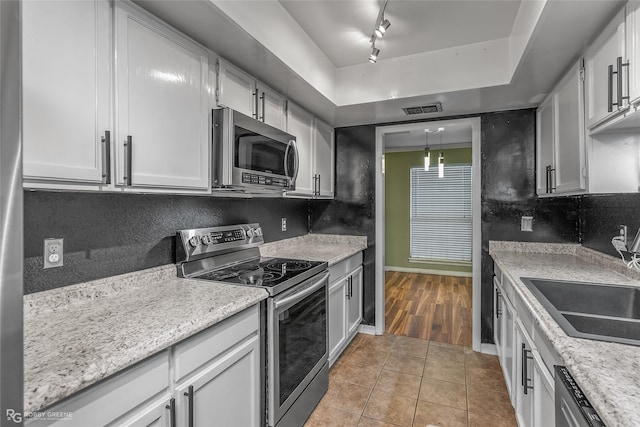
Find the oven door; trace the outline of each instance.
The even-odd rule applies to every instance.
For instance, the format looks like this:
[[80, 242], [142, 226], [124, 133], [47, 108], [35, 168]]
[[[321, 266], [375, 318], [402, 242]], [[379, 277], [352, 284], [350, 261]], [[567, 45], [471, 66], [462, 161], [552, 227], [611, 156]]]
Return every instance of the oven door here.
[[268, 353], [269, 365], [268, 369], [269, 425], [274, 426], [300, 396], [318, 373], [326, 365], [328, 358], [327, 304], [328, 300], [328, 281], [329, 273], [325, 272], [315, 276], [290, 290], [270, 299], [268, 306]]

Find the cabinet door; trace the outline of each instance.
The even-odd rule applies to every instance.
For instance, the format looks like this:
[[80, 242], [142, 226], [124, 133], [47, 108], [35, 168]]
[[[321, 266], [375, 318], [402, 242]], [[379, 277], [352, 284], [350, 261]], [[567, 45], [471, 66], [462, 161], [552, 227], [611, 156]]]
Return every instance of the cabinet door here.
[[530, 339], [522, 326], [516, 321], [516, 351], [517, 349], [516, 364], [517, 380], [515, 384], [515, 409], [518, 426], [523, 427], [533, 427], [533, 401], [534, 391], [536, 387], [533, 376], [533, 367], [534, 363], [533, 356], [533, 347]]
[[640, 102], [640, 1], [633, 0], [626, 3], [626, 25], [625, 29], [626, 43], [626, 51], [629, 64], [629, 89], [630, 103], [633, 105]]
[[533, 391], [534, 409], [533, 408], [534, 427], [555, 427], [555, 396], [554, 379], [548, 372], [542, 360], [537, 352], [535, 351], [533, 365], [533, 379], [535, 386]]
[[111, 3], [105, 0], [83, 1], [32, 1], [22, 2], [23, 110], [23, 172], [26, 179], [52, 180], [82, 183], [103, 183], [103, 175], [110, 170], [110, 164], [104, 163], [102, 139], [111, 128], [110, 80], [111, 76]]
[[493, 280], [494, 294], [494, 341], [496, 346], [496, 350], [501, 364], [504, 364], [503, 354], [502, 333], [502, 326], [503, 324], [502, 319], [505, 310], [504, 305], [502, 292], [498, 285], [498, 279], [494, 276]]
[[552, 190], [553, 186], [553, 174], [547, 171], [554, 168], [554, 96], [550, 95], [540, 106], [537, 111], [537, 184], [537, 195], [549, 194]]
[[579, 61], [554, 90], [555, 107], [554, 116], [555, 165], [554, 184], [557, 193], [581, 191], [586, 189], [585, 174], [586, 169], [585, 164], [584, 109], [584, 90], [582, 61]]
[[230, 108], [250, 117], [257, 118], [257, 111], [256, 104], [257, 100], [256, 83], [254, 78], [221, 59], [218, 59], [217, 105]]
[[363, 268], [360, 267], [349, 276], [350, 283], [348, 285], [348, 297], [347, 301], [348, 307], [348, 337], [353, 337], [357, 331], [362, 319], [362, 297], [363, 275]]
[[287, 194], [313, 196], [314, 192], [313, 167], [313, 140], [314, 132], [313, 127], [314, 121], [314, 117], [304, 109], [289, 101], [287, 111], [287, 132], [296, 137], [296, 145], [299, 157], [299, 168], [296, 183], [295, 191]]
[[285, 131], [287, 128], [287, 120], [285, 104], [286, 104], [286, 99], [276, 92], [269, 88], [259, 83], [257, 84], [258, 94], [258, 119], [272, 126]]
[[317, 185], [318, 187], [318, 196], [325, 198], [333, 198], [334, 194], [334, 175], [335, 153], [334, 130], [332, 127], [316, 118], [315, 121], [315, 138], [314, 143], [315, 147], [314, 169], [319, 181]]
[[347, 286], [347, 279], [342, 279], [330, 285], [329, 290], [328, 314], [329, 356], [329, 362], [331, 366], [337, 359], [345, 344], [347, 339], [347, 320], [346, 316], [347, 310], [346, 304]]
[[502, 367], [506, 385], [513, 404], [514, 401], [514, 391], [516, 379], [514, 374], [516, 361], [515, 326], [515, 312], [513, 307], [507, 299], [503, 291], [503, 297], [502, 299], [504, 307], [501, 317], [502, 346], [503, 350], [502, 355]]
[[144, 407], [137, 411], [132, 416], [128, 416], [125, 420], [119, 420], [109, 425], [109, 426], [128, 427], [168, 427], [173, 426], [171, 418], [171, 401], [174, 399], [167, 397]]
[[[261, 400], [259, 352], [259, 337], [255, 335], [205, 367], [190, 380], [177, 387], [175, 393], [178, 425], [241, 427], [258, 427], [260, 423]], [[190, 415], [190, 400], [193, 411]]]
[[116, 31], [118, 135], [117, 170], [118, 183], [139, 187], [177, 188], [206, 190], [209, 186], [209, 146], [207, 89], [208, 69], [208, 57], [206, 51], [172, 30], [155, 21], [136, 9], [117, 2], [116, 17]]
[[[585, 58], [586, 88], [586, 109], [587, 125], [590, 129], [601, 123], [618, 115], [628, 108], [628, 102], [618, 99], [618, 75], [609, 73], [609, 65], [613, 66], [613, 71], [617, 71], [617, 57], [625, 58], [625, 17], [623, 8], [612, 21], [589, 49]], [[625, 83], [627, 70], [621, 69], [623, 84], [622, 91], [623, 97], [628, 90]], [[614, 103], [623, 104], [618, 106], [613, 105], [611, 113], [609, 110], [609, 99]]]

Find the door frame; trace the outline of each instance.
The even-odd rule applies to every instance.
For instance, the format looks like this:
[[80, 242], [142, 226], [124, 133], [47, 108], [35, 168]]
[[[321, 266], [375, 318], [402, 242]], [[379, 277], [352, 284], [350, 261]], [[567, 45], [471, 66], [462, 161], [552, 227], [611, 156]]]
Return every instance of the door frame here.
[[[446, 119], [428, 122], [430, 126], [439, 126], [454, 121], [458, 123], [468, 123], [472, 130], [472, 347], [474, 351], [481, 351], [481, 336], [480, 332], [481, 320], [481, 160], [481, 121], [479, 117], [460, 119]], [[385, 188], [383, 170], [384, 166], [384, 134], [423, 129], [426, 122], [403, 124], [376, 127], [375, 152], [375, 228], [376, 232], [375, 251], [375, 332], [379, 335], [384, 334], [385, 328], [385, 226]], [[491, 352], [487, 347], [486, 351]]]

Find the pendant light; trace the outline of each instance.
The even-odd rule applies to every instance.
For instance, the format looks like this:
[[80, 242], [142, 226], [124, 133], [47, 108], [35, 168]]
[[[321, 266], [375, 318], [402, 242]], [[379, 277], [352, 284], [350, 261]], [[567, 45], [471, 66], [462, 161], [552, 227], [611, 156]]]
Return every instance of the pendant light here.
[[442, 132], [445, 130], [442, 128], [439, 129], [440, 137], [440, 146], [441, 150], [439, 154], [438, 161], [438, 177], [440, 178], [444, 178], [444, 155], [442, 149]]
[[429, 171], [430, 161], [430, 152], [428, 146], [428, 140], [429, 128], [425, 130], [426, 137], [426, 141], [424, 155], [424, 171]]

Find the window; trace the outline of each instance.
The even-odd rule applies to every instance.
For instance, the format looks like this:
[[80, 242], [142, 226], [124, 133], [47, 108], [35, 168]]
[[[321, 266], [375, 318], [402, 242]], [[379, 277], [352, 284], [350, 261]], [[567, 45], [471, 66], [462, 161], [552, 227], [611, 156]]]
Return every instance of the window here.
[[425, 172], [423, 168], [411, 168], [410, 227], [410, 257], [416, 259], [462, 262], [470, 262], [472, 253], [471, 165], [445, 165], [445, 171], [444, 178], [438, 178], [438, 172], [437, 167]]

